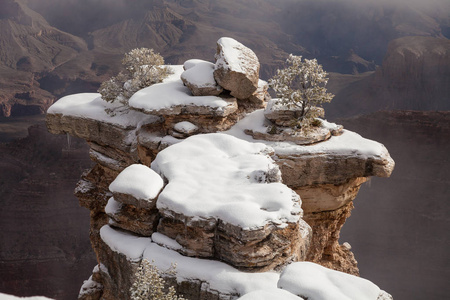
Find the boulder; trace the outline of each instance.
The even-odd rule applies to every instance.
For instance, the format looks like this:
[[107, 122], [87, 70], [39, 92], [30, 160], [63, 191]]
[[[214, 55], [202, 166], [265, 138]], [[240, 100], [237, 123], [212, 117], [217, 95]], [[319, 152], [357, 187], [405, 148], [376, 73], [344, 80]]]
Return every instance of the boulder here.
[[147, 209], [155, 208], [157, 197], [164, 185], [163, 179], [160, 176], [147, 166], [137, 164], [133, 164], [124, 169], [109, 186], [109, 190], [113, 193], [115, 200], [125, 204], [130, 204], [140, 208], [149, 208]]
[[214, 78], [214, 65], [213, 63], [197, 59], [192, 59], [184, 62], [184, 67], [185, 71], [181, 75], [180, 77], [184, 84], [187, 86], [194, 96], [210, 96], [208, 95], [216, 96], [220, 94], [223, 90], [223, 88], [217, 84]]
[[215, 64], [214, 77], [217, 83], [225, 89], [230, 91], [231, 95], [239, 99], [244, 99], [248, 98], [257, 90], [258, 86], [260, 64], [257, 57], [253, 51], [242, 44], [231, 38], [223, 37], [217, 41], [217, 52], [215, 56], [216, 61]]

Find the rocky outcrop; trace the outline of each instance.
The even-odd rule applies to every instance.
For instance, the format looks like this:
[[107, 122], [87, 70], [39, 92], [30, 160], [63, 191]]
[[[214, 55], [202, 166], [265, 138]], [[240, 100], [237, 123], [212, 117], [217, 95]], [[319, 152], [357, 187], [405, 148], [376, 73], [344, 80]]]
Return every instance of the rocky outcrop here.
[[[275, 152], [274, 159], [279, 165], [284, 183], [297, 192], [303, 200], [302, 205], [305, 220], [314, 229], [307, 259], [332, 268], [354, 274], [359, 274], [356, 262], [351, 252], [339, 245], [338, 241], [340, 229], [350, 215], [352, 204], [361, 186], [370, 176], [389, 177], [394, 167], [394, 162], [383, 145], [363, 138], [355, 133], [343, 130], [340, 135], [334, 136], [326, 141], [311, 145], [296, 145], [291, 143], [264, 141], [273, 147]], [[255, 132], [266, 132], [272, 125], [267, 123], [262, 110], [253, 113], [239, 123], [231, 131], [231, 135], [242, 136], [246, 133], [253, 136]], [[336, 126], [329, 123], [328, 127], [335, 128]]]
[[304, 260], [309, 243], [309, 226], [301, 220], [301, 211], [298, 195], [281, 183], [278, 167], [265, 153], [270, 153], [272, 149], [264, 146], [248, 143], [225, 134], [212, 134], [192, 137], [159, 153], [152, 165], [168, 182], [158, 198], [158, 208], [161, 214], [161, 219], [158, 228], [159, 232], [177, 241], [182, 247], [176, 251], [189, 256], [211, 258], [226, 262], [239, 269], [247, 269], [253, 271], [271, 270], [292, 261]]
[[[97, 165], [82, 177], [76, 191], [82, 205], [91, 210], [91, 241], [99, 261], [106, 271], [100, 271], [97, 282], [103, 286], [102, 299], [127, 299], [135, 269], [143, 258], [154, 261], [158, 268], [165, 269], [167, 261], [178, 262], [177, 278], [172, 284], [191, 299], [197, 299], [203, 294], [204, 299], [235, 298], [255, 289], [242, 284], [238, 289], [232, 279], [224, 279], [228, 285], [216, 287], [216, 274], [237, 274], [236, 280], [255, 275], [257, 285], [265, 285], [263, 279], [293, 262], [309, 260], [340, 271], [357, 274], [356, 262], [349, 248], [338, 243], [340, 229], [349, 215], [359, 187], [369, 176], [389, 177], [394, 164], [384, 146], [324, 121], [328, 133], [327, 140], [309, 145], [299, 145], [285, 141], [256, 140], [246, 133], [267, 132], [271, 122], [266, 119], [262, 110], [253, 111], [256, 106], [244, 104], [247, 96], [237, 99], [224, 96], [194, 96], [179, 78], [183, 71], [181, 66], [173, 66], [174, 73], [162, 83], [140, 90], [129, 100], [130, 110], [118, 110], [114, 103], [105, 102], [96, 94], [79, 94], [63, 98], [50, 108], [47, 119], [48, 129], [54, 133], [66, 132], [87, 139], [91, 147], [91, 157]], [[259, 82], [261, 89], [255, 93], [256, 88], [249, 93], [264, 95], [258, 105], [265, 106], [266, 92], [264, 83]], [[241, 85], [241, 77], [230, 77], [236, 86]], [[202, 272], [192, 265], [202, 266]]]
[[[296, 122], [296, 109], [289, 109], [287, 106], [280, 103], [279, 99], [269, 100], [264, 112], [264, 115], [267, 120], [271, 122], [269, 126], [265, 126], [255, 129], [247, 129], [244, 131], [255, 139], [277, 142], [292, 142], [298, 145], [305, 145], [317, 143], [328, 139], [332, 136], [337, 136], [342, 134], [343, 128], [342, 126], [327, 122], [316, 117], [311, 125], [305, 130], [295, 130], [292, 125]], [[323, 108], [314, 107], [313, 109], [319, 112], [319, 115], [323, 115]]]

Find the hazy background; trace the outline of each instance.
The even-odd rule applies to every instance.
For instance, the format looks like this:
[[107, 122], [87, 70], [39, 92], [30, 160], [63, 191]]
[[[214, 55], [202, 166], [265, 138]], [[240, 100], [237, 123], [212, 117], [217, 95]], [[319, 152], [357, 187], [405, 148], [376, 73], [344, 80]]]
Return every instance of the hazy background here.
[[161, 53], [169, 64], [182, 64], [186, 59], [197, 58], [213, 61], [217, 39], [223, 36], [233, 37], [254, 50], [261, 62], [261, 77], [266, 80], [282, 65], [289, 53], [317, 59], [330, 74], [329, 90], [337, 95], [326, 108], [328, 120], [337, 120], [347, 128], [386, 145], [397, 165], [390, 179], [374, 179], [363, 187], [355, 202], [355, 209], [342, 230], [341, 242], [349, 241], [359, 263], [361, 274], [392, 294], [395, 299], [444, 299], [449, 293], [450, 248], [449, 161], [450, 145], [450, 0], [423, 1], [315, 0], [159, 0], [0, 0], [0, 206], [0, 291], [22, 295], [44, 295], [58, 299], [75, 299], [83, 280], [89, 277], [96, 261], [89, 244], [89, 212], [79, 207], [72, 191], [83, 170], [91, 166], [84, 141], [48, 134], [43, 123], [43, 113], [58, 98], [71, 93], [96, 91], [100, 83], [118, 71], [122, 54], [136, 47], [150, 47]]

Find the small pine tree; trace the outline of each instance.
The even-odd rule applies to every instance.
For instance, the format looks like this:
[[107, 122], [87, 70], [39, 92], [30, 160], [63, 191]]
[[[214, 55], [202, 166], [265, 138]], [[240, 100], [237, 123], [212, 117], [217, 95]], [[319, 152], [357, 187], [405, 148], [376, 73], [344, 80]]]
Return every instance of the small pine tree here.
[[[131, 299], [134, 300], [146, 300], [150, 299], [155, 300], [185, 300], [185, 299], [176, 295], [175, 288], [171, 285], [165, 293], [165, 280], [161, 277], [160, 272], [156, 266], [155, 266], [146, 259], [143, 259], [135, 275], [135, 281], [130, 289]], [[171, 275], [175, 274], [175, 268], [174, 264], [171, 269], [165, 272]]]
[[118, 75], [102, 83], [98, 91], [104, 100], [109, 102], [120, 101], [124, 106], [128, 106], [128, 100], [134, 93], [141, 89], [160, 82], [170, 74], [171, 72], [170, 68], [164, 66], [164, 59], [159, 53], [155, 53], [153, 49], [139, 48], [126, 53], [122, 61], [124, 68]]
[[327, 74], [323, 69], [321, 65], [317, 63], [316, 59], [302, 61], [302, 57], [290, 54], [286, 61], [287, 67], [281, 70], [277, 70], [277, 74], [269, 80], [269, 85], [276, 93], [282, 104], [295, 111], [296, 120], [294, 120], [292, 127], [302, 128], [303, 127], [308, 127], [315, 123], [312, 121], [321, 114], [322, 110], [316, 109], [324, 103], [330, 102], [335, 95], [328, 93], [325, 87], [328, 81]]

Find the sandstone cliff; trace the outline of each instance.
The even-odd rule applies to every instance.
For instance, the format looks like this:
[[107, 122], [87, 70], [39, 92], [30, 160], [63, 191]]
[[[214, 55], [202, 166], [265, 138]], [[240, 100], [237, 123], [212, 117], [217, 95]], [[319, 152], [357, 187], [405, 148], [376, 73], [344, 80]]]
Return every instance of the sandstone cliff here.
[[[265, 139], [273, 124], [263, 114], [268, 97], [266, 83], [256, 79], [259, 62], [252, 51], [236, 41], [223, 37], [218, 43], [213, 75], [209, 73], [219, 86], [224, 77], [227, 83], [220, 95], [193, 96], [189, 85], [184, 86], [180, 76], [187, 82], [194, 82], [197, 77], [187, 74], [190, 66], [172, 66], [174, 73], [162, 83], [140, 90], [129, 99], [129, 110], [108, 114], [104, 109], [114, 110], [116, 104], [103, 101], [98, 94], [79, 94], [65, 97], [51, 107], [47, 115], [47, 126], [52, 133], [67, 133], [86, 139], [91, 147], [90, 156], [96, 165], [83, 175], [75, 191], [81, 205], [91, 210], [91, 241], [98, 260], [93, 276], [81, 289], [80, 299], [127, 299], [137, 265], [145, 257], [161, 269], [167, 269], [171, 261], [179, 263], [176, 276], [165, 275], [181, 294], [190, 299], [233, 299], [269, 288], [284, 287], [292, 294], [313, 300], [319, 289], [329, 293], [331, 286], [337, 290], [326, 298], [348, 296], [360, 299], [375, 299], [388, 296], [371, 282], [330, 269], [358, 275], [356, 261], [348, 246], [338, 244], [339, 232], [350, 213], [360, 185], [371, 176], [389, 177], [395, 164], [384, 146], [323, 120], [320, 130], [326, 132], [319, 140], [297, 143], [295, 136], [291, 136], [293, 142]], [[315, 281], [308, 287], [301, 287], [302, 277], [315, 272], [322, 275], [332, 272], [340, 280], [326, 283]], [[321, 268], [301, 261], [310, 261], [329, 268]], [[285, 284], [298, 277], [299, 284]], [[352, 292], [348, 289], [350, 285], [357, 287]]]
[[[449, 110], [450, 80], [450, 41], [444, 38], [415, 36], [398, 38], [390, 42], [382, 64], [375, 72], [354, 76], [336, 74], [330, 78], [331, 85], [330, 90], [336, 94], [334, 101], [326, 106], [329, 117], [344, 117], [381, 110], [420, 110], [424, 111], [443, 110]], [[336, 80], [336, 86], [332, 82]]]
[[84, 50], [87, 50], [86, 43], [80, 38], [59, 30], [49, 25], [43, 17], [29, 8], [20, 1], [9, 0], [1, 2], [0, 29], [0, 39], [2, 43], [0, 50], [0, 84], [2, 88], [0, 94], [0, 116], [42, 114], [55, 100], [53, 95], [40, 87], [39, 80], [45, 73], [49, 72], [75, 58]]

